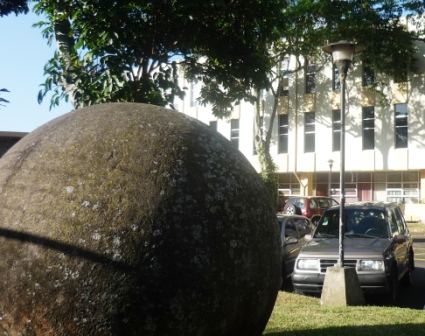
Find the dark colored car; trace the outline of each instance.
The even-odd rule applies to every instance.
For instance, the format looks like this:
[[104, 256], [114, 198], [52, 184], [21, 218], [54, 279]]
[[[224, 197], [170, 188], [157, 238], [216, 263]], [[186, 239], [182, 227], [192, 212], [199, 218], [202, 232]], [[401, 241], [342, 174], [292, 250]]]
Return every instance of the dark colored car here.
[[295, 214], [304, 216], [310, 219], [313, 224], [317, 225], [322, 215], [326, 209], [333, 205], [339, 204], [334, 199], [329, 197], [315, 196], [296, 196], [288, 199], [285, 204], [283, 211], [284, 214]]
[[282, 249], [282, 287], [289, 279], [293, 270], [296, 258], [302, 246], [307, 242], [305, 238], [306, 235], [312, 233], [314, 226], [308, 218], [296, 215], [280, 215], [278, 218], [278, 224], [280, 229]]
[[[345, 217], [344, 254], [343, 265], [356, 268], [360, 285], [364, 293], [375, 294], [383, 294], [391, 304], [396, 304], [399, 293], [399, 283], [410, 285], [412, 273], [414, 269], [414, 260], [413, 241], [408, 229], [401, 211], [396, 203], [372, 202], [347, 204], [345, 208]], [[320, 294], [321, 292], [327, 267], [336, 265], [339, 257], [339, 206], [334, 206], [325, 211], [313, 235], [305, 238], [312, 238], [301, 250], [296, 261], [292, 278], [293, 285], [296, 293], [303, 294], [313, 293]]]

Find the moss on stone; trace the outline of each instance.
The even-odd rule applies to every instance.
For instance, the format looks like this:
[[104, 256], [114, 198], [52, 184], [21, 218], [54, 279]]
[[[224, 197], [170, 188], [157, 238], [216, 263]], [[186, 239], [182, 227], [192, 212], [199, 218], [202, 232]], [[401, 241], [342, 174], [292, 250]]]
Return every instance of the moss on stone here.
[[0, 160], [0, 214], [2, 221], [0, 228], [0, 291], [2, 295], [0, 302], [0, 330], [28, 335], [219, 335], [261, 335], [272, 310], [280, 283], [280, 249], [276, 218], [263, 183], [243, 155], [233, 148], [228, 141], [205, 125], [182, 114], [150, 105], [127, 103], [116, 103], [92, 106], [62, 116], [44, 125], [21, 140]]

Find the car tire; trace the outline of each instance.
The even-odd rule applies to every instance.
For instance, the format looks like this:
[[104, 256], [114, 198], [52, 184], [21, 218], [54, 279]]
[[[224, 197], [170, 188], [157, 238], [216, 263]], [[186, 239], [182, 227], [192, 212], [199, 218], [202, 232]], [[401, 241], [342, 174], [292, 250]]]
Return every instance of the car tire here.
[[294, 215], [295, 214], [300, 215], [300, 211], [299, 210], [295, 205], [291, 204], [289, 204], [286, 208], [285, 213], [290, 215]]
[[390, 306], [397, 306], [398, 304], [399, 297], [400, 293], [400, 284], [398, 280], [398, 273], [396, 267], [393, 267], [393, 269], [391, 273], [390, 287], [390, 291], [388, 294], [388, 302]]
[[409, 252], [409, 257], [407, 270], [402, 279], [402, 285], [405, 287], [407, 287], [411, 285], [412, 281], [412, 273], [414, 269], [414, 256], [412, 251]]

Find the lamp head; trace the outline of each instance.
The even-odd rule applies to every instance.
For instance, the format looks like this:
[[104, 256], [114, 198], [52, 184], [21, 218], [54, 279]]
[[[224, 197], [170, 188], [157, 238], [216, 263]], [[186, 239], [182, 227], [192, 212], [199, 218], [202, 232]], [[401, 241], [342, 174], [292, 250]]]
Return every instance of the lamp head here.
[[346, 41], [340, 41], [338, 42], [329, 44], [323, 47], [322, 46], [322, 50], [327, 53], [332, 55], [333, 59], [333, 63], [336, 63], [340, 61], [353, 61], [353, 55], [359, 53], [363, 51], [363, 47], [354, 43]]

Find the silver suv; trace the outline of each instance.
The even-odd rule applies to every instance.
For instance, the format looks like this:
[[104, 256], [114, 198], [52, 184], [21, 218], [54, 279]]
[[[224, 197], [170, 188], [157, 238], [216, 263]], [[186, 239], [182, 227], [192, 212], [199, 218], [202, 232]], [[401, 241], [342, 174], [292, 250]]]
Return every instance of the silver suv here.
[[[414, 260], [413, 241], [399, 207], [394, 203], [365, 202], [345, 205], [344, 266], [355, 267], [362, 290], [366, 293], [386, 295], [390, 304], [396, 304], [399, 294], [399, 283], [410, 285], [412, 272], [414, 268]], [[336, 265], [339, 255], [339, 206], [333, 206], [325, 211], [312, 237], [308, 237], [310, 240], [301, 250], [296, 261], [292, 278], [293, 285], [296, 293], [302, 294], [311, 293], [321, 293], [327, 267]]]

